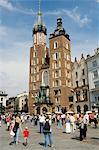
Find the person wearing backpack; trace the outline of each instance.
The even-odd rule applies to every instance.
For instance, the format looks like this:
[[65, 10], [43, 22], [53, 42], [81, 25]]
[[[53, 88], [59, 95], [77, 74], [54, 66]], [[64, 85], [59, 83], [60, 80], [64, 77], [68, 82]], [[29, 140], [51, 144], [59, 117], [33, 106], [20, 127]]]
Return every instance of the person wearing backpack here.
[[52, 142], [52, 131], [51, 124], [51, 120], [48, 115], [45, 120], [44, 127], [43, 126], [44, 139], [45, 139], [44, 146], [47, 147], [48, 146], [53, 147]]

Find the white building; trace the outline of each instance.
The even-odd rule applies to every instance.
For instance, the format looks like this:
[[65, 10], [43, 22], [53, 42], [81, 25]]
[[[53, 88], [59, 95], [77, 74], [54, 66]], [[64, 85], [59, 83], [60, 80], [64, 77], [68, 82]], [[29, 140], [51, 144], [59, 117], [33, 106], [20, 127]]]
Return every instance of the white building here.
[[93, 56], [89, 56], [88, 54], [87, 59], [88, 74], [89, 86], [89, 93], [91, 104], [91, 109], [92, 109], [96, 108], [94, 109], [99, 109], [99, 49], [98, 47], [95, 51], [95, 54]]
[[80, 60], [78, 62], [75, 57], [75, 60], [72, 67], [72, 81], [74, 92], [74, 97], [73, 95], [74, 103], [74, 108], [75, 112], [79, 112], [78, 113], [82, 112], [82, 113], [87, 111], [88, 109], [89, 111], [89, 102], [88, 89], [88, 85], [87, 70], [87, 66], [86, 61], [82, 53]]
[[8, 93], [7, 95], [4, 91], [0, 91], [0, 113], [4, 113], [5, 111], [7, 98]]
[[0, 104], [5, 107], [6, 107], [7, 95], [9, 95], [4, 92], [6, 91], [0, 91]]
[[16, 99], [16, 103], [17, 111], [25, 111], [26, 108], [27, 110], [28, 106], [28, 93], [27, 92], [23, 92], [23, 93], [18, 94]]

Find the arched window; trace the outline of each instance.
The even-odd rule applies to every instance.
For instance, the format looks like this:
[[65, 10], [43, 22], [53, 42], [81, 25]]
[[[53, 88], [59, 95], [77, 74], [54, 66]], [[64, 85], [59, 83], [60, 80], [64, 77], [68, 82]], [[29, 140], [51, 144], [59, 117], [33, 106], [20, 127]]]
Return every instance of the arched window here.
[[81, 108], [78, 104], [77, 109], [77, 113], [81, 113]]
[[84, 112], [88, 111], [88, 107], [85, 103], [84, 108]]
[[44, 71], [43, 76], [43, 85], [47, 86], [48, 84], [49, 86], [49, 78], [48, 71]]
[[58, 46], [58, 42], [56, 40], [54, 43], [54, 48], [55, 50]]
[[42, 109], [43, 113], [48, 111], [46, 107], [43, 107]]

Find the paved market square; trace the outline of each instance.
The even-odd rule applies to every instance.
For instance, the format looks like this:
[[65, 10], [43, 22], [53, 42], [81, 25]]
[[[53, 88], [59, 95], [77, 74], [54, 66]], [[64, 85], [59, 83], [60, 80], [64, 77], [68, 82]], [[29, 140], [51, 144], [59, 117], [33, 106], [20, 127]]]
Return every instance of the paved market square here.
[[44, 142], [44, 138], [43, 134], [40, 134], [39, 131], [39, 125], [37, 126], [35, 126], [29, 122], [27, 123], [22, 125], [22, 129], [23, 128], [26, 126], [28, 126], [30, 133], [30, 135], [28, 140], [28, 144], [25, 148], [22, 143], [24, 142], [24, 140], [21, 132], [18, 145], [9, 145], [10, 141], [11, 143], [11, 138], [9, 134], [9, 131], [6, 131], [6, 125], [4, 124], [3, 123], [1, 128], [0, 126], [0, 149], [3, 150], [37, 150], [46, 150], [44, 149], [51, 150], [89, 150], [98, 150], [99, 148], [99, 127], [96, 129], [92, 127], [88, 127], [87, 137], [86, 141], [79, 141], [79, 130], [75, 130], [77, 131], [73, 134], [68, 134], [64, 133], [64, 130], [58, 129], [57, 130], [57, 126], [54, 124], [52, 125], [53, 131], [53, 143], [54, 147], [53, 148], [47, 147], [48, 148], [44, 148], [43, 144]]

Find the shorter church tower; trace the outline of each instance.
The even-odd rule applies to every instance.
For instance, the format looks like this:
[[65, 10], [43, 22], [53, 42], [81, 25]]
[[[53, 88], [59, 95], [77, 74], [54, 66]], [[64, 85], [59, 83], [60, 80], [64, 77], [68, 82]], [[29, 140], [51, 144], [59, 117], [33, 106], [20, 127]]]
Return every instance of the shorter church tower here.
[[53, 33], [50, 34], [49, 42], [50, 48], [50, 83], [50, 97], [54, 105], [53, 106], [53, 111], [60, 111], [62, 110], [64, 112], [69, 109], [69, 98], [71, 90], [71, 55], [70, 44], [70, 40], [69, 36], [66, 32], [62, 25], [62, 18], [59, 17], [57, 20], [57, 26]]

